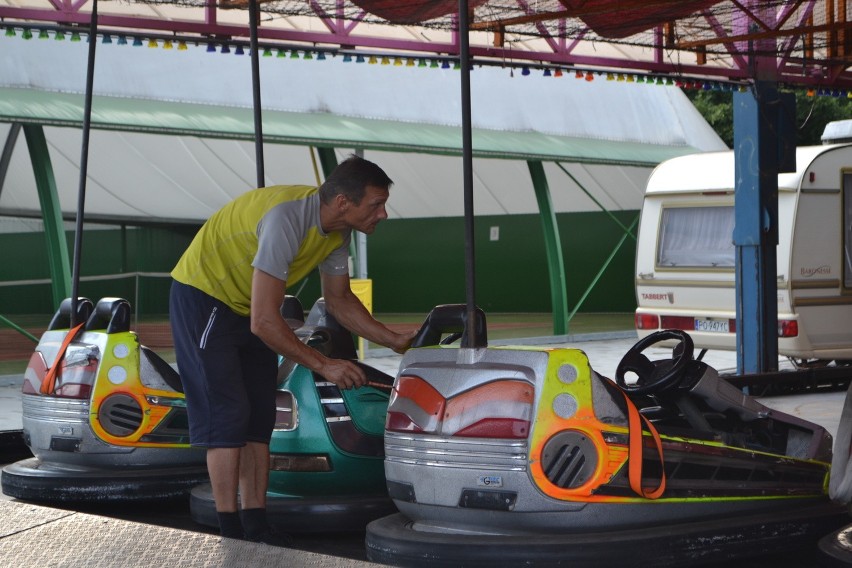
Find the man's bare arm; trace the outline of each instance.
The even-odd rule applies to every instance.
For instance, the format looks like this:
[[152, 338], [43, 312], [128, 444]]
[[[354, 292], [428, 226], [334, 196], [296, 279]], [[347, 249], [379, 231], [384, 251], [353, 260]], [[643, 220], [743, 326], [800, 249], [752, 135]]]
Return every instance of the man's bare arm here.
[[251, 331], [274, 351], [318, 373], [341, 388], [359, 387], [366, 383], [364, 372], [356, 365], [348, 361], [329, 358], [302, 343], [280, 315], [280, 308], [286, 292], [286, 282], [255, 268], [252, 281]]
[[373, 317], [351, 290], [348, 275], [332, 275], [321, 273], [323, 294], [329, 313], [342, 325], [350, 331], [370, 341], [390, 348], [399, 353], [403, 352], [408, 349], [417, 332], [417, 328], [401, 333], [393, 331]]

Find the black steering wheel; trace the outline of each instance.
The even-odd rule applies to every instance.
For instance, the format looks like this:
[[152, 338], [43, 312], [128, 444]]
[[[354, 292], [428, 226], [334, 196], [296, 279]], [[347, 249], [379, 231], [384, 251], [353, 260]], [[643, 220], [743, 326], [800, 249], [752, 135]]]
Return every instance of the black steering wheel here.
[[[644, 395], [659, 393], [677, 385], [680, 381], [688, 365], [693, 359], [694, 344], [689, 334], [681, 330], [670, 329], [656, 332], [649, 335], [637, 342], [623, 357], [617, 366], [615, 376], [617, 385], [631, 394]], [[666, 340], [678, 340], [673, 349], [671, 359], [651, 361], [641, 353], [651, 346]], [[636, 373], [637, 379], [634, 384], [627, 384], [624, 377], [627, 372]]]

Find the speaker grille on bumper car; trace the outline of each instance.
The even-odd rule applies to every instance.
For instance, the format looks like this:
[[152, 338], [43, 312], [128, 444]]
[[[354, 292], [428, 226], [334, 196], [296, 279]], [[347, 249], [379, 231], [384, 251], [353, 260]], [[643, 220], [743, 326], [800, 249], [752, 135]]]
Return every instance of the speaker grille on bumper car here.
[[106, 398], [99, 408], [98, 419], [101, 425], [109, 434], [120, 437], [132, 435], [142, 424], [143, 412], [141, 407], [135, 399], [127, 395], [117, 394]]
[[598, 453], [594, 444], [586, 435], [576, 431], [564, 431], [555, 435], [546, 443], [542, 453], [542, 465], [545, 475], [556, 486], [567, 489], [573, 489], [581, 486], [589, 480], [596, 468], [598, 460]]

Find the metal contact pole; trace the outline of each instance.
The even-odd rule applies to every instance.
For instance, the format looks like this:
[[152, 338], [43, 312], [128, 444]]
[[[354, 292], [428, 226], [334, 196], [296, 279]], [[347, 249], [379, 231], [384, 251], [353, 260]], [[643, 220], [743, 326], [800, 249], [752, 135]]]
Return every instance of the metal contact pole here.
[[255, 131], [255, 147], [256, 157], [257, 187], [263, 187], [265, 183], [263, 144], [262, 117], [260, 85], [258, 38], [258, 13], [257, 0], [250, 0], [249, 5], [250, 33], [250, 54], [252, 74], [253, 108]]
[[88, 161], [89, 140], [91, 127], [91, 118], [98, 23], [97, 0], [92, 0], [92, 7], [88, 46], [87, 74], [85, 91], [83, 123], [77, 210], [76, 215], [71, 288], [71, 308], [70, 323], [72, 328], [81, 322], [76, 321], [78, 306], [83, 224], [84, 217]]
[[468, 0], [459, 0], [458, 31], [460, 50], [462, 127], [463, 178], [465, 229], [465, 264], [466, 286], [466, 332], [463, 336], [462, 347], [471, 348], [479, 345], [475, 292], [475, 256], [472, 149], [469, 35]]

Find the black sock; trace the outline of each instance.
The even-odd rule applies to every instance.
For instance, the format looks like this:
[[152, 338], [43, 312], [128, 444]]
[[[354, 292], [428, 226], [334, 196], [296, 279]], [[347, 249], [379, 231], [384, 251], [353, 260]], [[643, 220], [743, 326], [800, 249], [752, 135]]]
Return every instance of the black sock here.
[[266, 508], [241, 509], [239, 514], [247, 538], [252, 539], [257, 537], [269, 531], [269, 526], [267, 521]]
[[217, 512], [217, 514], [221, 536], [231, 538], [237, 538], [242, 539], [244, 536], [243, 527], [240, 520], [240, 515], [236, 512]]

